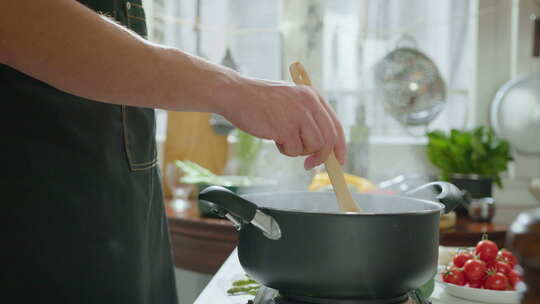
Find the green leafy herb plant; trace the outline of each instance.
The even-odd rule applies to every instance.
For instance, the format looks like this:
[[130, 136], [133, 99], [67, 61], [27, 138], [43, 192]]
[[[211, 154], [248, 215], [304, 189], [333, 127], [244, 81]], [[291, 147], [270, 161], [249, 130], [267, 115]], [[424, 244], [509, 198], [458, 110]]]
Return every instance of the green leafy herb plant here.
[[238, 175], [249, 175], [253, 164], [255, 161], [261, 149], [262, 145], [262, 140], [251, 135], [236, 128], [235, 135], [237, 140], [236, 145], [236, 149], [235, 153], [238, 160]]
[[180, 180], [182, 183], [191, 184], [196, 184], [219, 185], [227, 187], [237, 186], [235, 187], [246, 186], [250, 186], [254, 184], [264, 184], [269, 182], [258, 177], [240, 176], [228, 176], [216, 175], [209, 170], [201, 166], [194, 162], [186, 160], [182, 161], [178, 160], [174, 162], [184, 173]]
[[427, 148], [427, 155], [429, 160], [437, 167], [441, 170], [441, 175], [444, 180], [448, 180], [452, 174], [474, 174], [491, 178], [498, 186], [502, 188], [502, 184], [500, 174], [507, 170], [508, 164], [512, 159], [509, 142], [496, 136], [492, 129], [481, 126], [469, 131], [451, 130], [449, 134], [439, 130], [431, 132], [427, 134], [429, 140]]

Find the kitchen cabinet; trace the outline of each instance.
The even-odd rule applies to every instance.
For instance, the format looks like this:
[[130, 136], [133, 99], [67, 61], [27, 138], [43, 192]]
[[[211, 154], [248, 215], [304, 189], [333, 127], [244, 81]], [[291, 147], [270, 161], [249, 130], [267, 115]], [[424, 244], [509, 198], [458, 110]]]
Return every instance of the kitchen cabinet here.
[[[212, 129], [209, 122], [210, 117], [210, 113], [176, 112], [169, 111], [167, 119], [167, 132], [164, 150], [164, 166], [175, 160], [190, 160], [196, 162], [202, 166], [217, 174], [221, 174], [227, 162], [229, 147], [226, 136], [217, 134]], [[169, 189], [165, 187], [165, 193], [169, 196]]]
[[440, 244], [444, 246], [467, 247], [473, 247], [482, 239], [482, 235], [486, 233], [490, 240], [494, 241], [500, 248], [506, 247], [506, 234], [508, 229], [508, 225], [489, 223], [484, 223], [474, 222], [468, 218], [464, 217], [458, 217], [455, 226], [449, 229], [443, 230], [440, 233]]

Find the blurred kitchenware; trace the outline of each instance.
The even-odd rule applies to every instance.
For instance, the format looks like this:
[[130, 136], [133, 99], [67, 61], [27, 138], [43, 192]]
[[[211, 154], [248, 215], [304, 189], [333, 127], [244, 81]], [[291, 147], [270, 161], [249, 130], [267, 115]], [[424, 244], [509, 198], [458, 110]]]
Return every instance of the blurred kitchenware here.
[[[499, 89], [491, 105], [490, 118], [492, 127], [498, 135], [508, 140], [517, 151], [523, 154], [530, 155], [540, 155], [540, 140], [537, 140], [540, 129], [540, 72], [535, 72], [507, 82]], [[534, 13], [531, 18], [534, 24], [533, 49], [533, 57], [540, 57], [540, 20]], [[530, 192], [540, 201], [540, 178], [533, 178], [529, 186]]]
[[505, 83], [498, 91], [492, 103], [490, 114], [491, 124], [497, 135], [509, 141], [514, 148], [519, 152], [525, 154], [540, 154], [540, 140], [533, 140], [539, 138], [540, 130], [540, 73], [537, 72]]
[[190, 192], [193, 187], [192, 185], [181, 182], [181, 179], [184, 173], [174, 162], [169, 162], [166, 167], [166, 173], [165, 171], [167, 185], [169, 188], [173, 200], [171, 205], [177, 212], [181, 212], [187, 210], [190, 206], [188, 199]]
[[[446, 86], [435, 63], [427, 56], [418, 50], [416, 41], [411, 35], [404, 35], [397, 44], [396, 48], [377, 63], [375, 67], [375, 80], [377, 93], [384, 103], [386, 111], [403, 124], [410, 125], [426, 125], [434, 119], [442, 110], [446, 101]], [[413, 46], [401, 46], [407, 43]]]
[[[404, 173], [378, 183], [378, 187], [381, 189], [385, 189], [390, 190], [399, 194], [403, 194], [410, 190], [418, 187], [429, 182], [437, 180], [434, 176], [430, 176], [421, 174], [413, 173]], [[430, 199], [434, 198], [436, 194], [433, 192], [431, 196], [426, 198]]]
[[370, 130], [366, 122], [366, 115], [365, 104], [362, 102], [356, 105], [355, 122], [350, 128], [349, 135], [348, 148], [347, 150], [348, 154], [346, 166], [346, 170], [348, 173], [360, 176], [368, 176], [369, 172], [369, 136]]
[[[218, 134], [223, 135], [227, 135], [231, 133], [235, 128], [235, 126], [222, 116], [218, 114], [213, 113], [210, 118], [209, 122], [213, 130]], [[222, 60], [221, 65], [222, 65], [236, 71], [239, 70], [236, 63], [232, 56], [231, 48], [227, 45], [225, 52], [224, 58]]]
[[455, 227], [457, 219], [457, 217], [455, 211], [451, 211], [453, 212], [446, 213], [442, 215], [441, 216], [439, 225], [439, 229], [442, 230], [447, 230]]
[[209, 123], [215, 133], [221, 135], [227, 135], [231, 133], [235, 128], [227, 119], [222, 116], [218, 114], [212, 113], [210, 120], [209, 118]]
[[[493, 181], [491, 178], [474, 174], [461, 174], [455, 173], [450, 175], [449, 182], [457, 186], [463, 193], [464, 199], [464, 203], [455, 209], [456, 213], [461, 216], [469, 216], [473, 208], [478, 213], [481, 209], [477, 209], [481, 206], [488, 207], [482, 200], [487, 197], [488, 201], [492, 197]], [[494, 208], [490, 210], [486, 216], [484, 207], [484, 216], [476, 215], [475, 218], [480, 220], [482, 218], [493, 218], [494, 215], [489, 212], [495, 212]], [[471, 208], [472, 201], [475, 201], [475, 207]]]
[[478, 199], [486, 197], [492, 197], [493, 187], [493, 180], [489, 177], [483, 176], [476, 174], [465, 174], [455, 173], [450, 175], [449, 180], [452, 183], [462, 190], [467, 191], [472, 199]]
[[491, 222], [495, 214], [496, 207], [495, 206], [495, 202], [494, 198], [490, 197], [485, 197], [477, 199], [472, 198], [468, 205], [468, 214], [470, 218], [474, 221], [479, 222]]
[[[193, 26], [193, 30], [195, 35], [195, 54], [199, 57], [206, 59], [209, 59], [204, 53], [202, 49], [202, 32], [201, 28], [202, 20], [202, 7], [201, 0], [195, 0], [195, 22]], [[221, 135], [226, 135], [230, 133], [235, 127], [227, 120], [223, 116], [213, 113], [210, 118], [209, 123], [215, 133]], [[223, 60], [221, 64], [236, 70], [236, 66], [233, 60], [228, 45]]]

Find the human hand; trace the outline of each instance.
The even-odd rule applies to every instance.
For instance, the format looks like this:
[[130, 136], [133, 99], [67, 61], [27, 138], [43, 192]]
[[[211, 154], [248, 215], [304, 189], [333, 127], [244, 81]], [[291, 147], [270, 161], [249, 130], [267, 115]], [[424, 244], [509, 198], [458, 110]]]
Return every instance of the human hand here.
[[234, 96], [224, 108], [221, 114], [236, 126], [244, 131], [261, 138], [273, 140], [281, 153], [288, 156], [309, 156], [305, 159], [304, 168], [308, 170], [325, 162], [333, 149], [339, 163], [344, 164], [346, 156], [346, 146], [343, 130], [334, 111], [314, 88], [306, 86], [297, 86], [287, 83], [242, 78], [239, 82], [240, 86], [232, 93], [225, 93]]

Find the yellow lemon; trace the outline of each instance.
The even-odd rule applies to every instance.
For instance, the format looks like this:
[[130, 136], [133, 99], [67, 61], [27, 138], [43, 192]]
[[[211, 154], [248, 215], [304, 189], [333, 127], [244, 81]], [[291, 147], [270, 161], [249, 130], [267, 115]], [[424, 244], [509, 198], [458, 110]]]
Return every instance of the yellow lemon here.
[[[357, 176], [349, 174], [345, 174], [345, 180], [348, 186], [354, 190], [360, 192], [367, 192], [378, 188], [372, 182], [364, 178]], [[331, 187], [331, 182], [327, 173], [323, 172], [324, 173], [319, 173], [314, 176], [311, 183], [308, 188], [309, 191], [319, 191], [325, 188]]]

